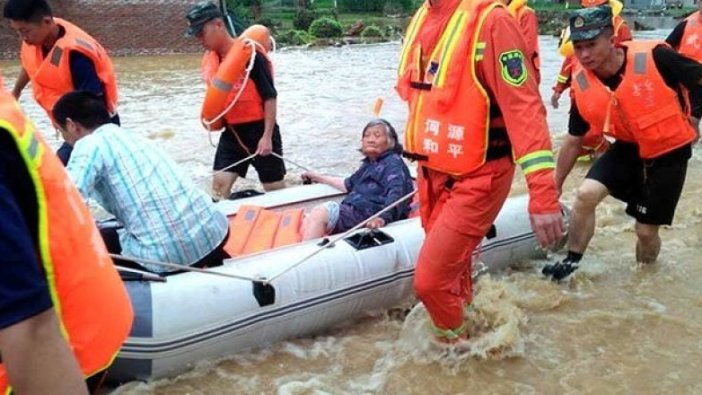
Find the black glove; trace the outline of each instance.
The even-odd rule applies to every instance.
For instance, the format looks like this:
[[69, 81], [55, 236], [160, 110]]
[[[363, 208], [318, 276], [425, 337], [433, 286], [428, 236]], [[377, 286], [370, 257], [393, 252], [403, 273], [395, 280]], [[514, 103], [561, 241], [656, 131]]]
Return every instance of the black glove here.
[[545, 265], [542, 271], [542, 274], [548, 277], [552, 277], [552, 280], [559, 281], [565, 278], [571, 274], [579, 268], [579, 263], [565, 260], [563, 262], [559, 262], [555, 264], [551, 265]]

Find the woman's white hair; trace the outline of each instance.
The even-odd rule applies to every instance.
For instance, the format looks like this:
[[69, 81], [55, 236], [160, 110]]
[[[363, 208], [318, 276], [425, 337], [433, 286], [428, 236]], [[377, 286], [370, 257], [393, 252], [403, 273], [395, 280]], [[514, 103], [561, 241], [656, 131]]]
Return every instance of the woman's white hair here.
[[380, 118], [376, 118], [367, 123], [363, 130], [362, 136], [364, 136], [367, 130], [372, 127], [382, 125], [385, 132], [386, 137], [388, 141], [388, 150], [392, 150], [401, 153], [402, 151], [402, 147], [399, 143], [397, 134], [394, 128], [387, 120]]

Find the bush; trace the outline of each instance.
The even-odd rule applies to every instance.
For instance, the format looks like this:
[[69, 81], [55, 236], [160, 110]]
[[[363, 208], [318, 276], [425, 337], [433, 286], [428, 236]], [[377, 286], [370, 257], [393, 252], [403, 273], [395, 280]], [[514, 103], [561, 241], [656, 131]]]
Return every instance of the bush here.
[[337, 3], [340, 11], [351, 12], [382, 12], [385, 4], [386, 0], [339, 0]]
[[361, 32], [361, 36], [362, 38], [373, 37], [384, 37], [384, 33], [383, 32], [379, 27], [372, 25], [365, 27], [365, 29]]
[[290, 45], [295, 46], [304, 45], [308, 44], [310, 40], [309, 35], [306, 31], [300, 30], [289, 30], [279, 35], [276, 39], [278, 43], [286, 45]]
[[342, 36], [342, 28], [339, 22], [333, 19], [327, 17], [323, 17], [316, 20], [312, 23], [309, 29], [309, 34], [315, 37], [322, 38], [331, 38], [338, 37]]
[[384, 14], [400, 14], [408, 12], [413, 11], [412, 6], [413, 8], [412, 0], [386, 0], [383, 10]]
[[399, 13], [410, 12], [417, 8], [414, 4], [418, 1], [408, 0], [338, 0], [338, 9], [344, 12], [372, 12]]
[[295, 16], [293, 20], [293, 28], [300, 30], [308, 30], [312, 23], [318, 16], [315, 10], [309, 9], [298, 9]]
[[281, 27], [281, 22], [273, 19], [269, 17], [263, 17], [255, 22], [259, 24], [266, 26], [270, 30], [272, 34], [277, 34], [277, 33]]

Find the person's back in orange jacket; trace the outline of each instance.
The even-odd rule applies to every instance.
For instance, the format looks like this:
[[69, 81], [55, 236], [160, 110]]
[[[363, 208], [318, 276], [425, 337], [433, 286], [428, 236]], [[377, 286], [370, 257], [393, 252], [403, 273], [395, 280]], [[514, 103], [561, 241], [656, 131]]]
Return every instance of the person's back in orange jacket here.
[[666, 39], [666, 42], [679, 52], [684, 55], [697, 61], [702, 63], [702, 14], [699, 9], [702, 9], [702, 2], [698, 2], [698, 10], [690, 15], [679, 23], [671, 32]]
[[540, 83], [540, 57], [538, 37], [539, 31], [539, 24], [537, 16], [534, 10], [527, 6], [527, 0], [507, 0], [506, 4], [509, 11], [516, 19], [523, 33], [523, 37], [527, 47], [527, 58], [533, 63], [535, 70], [536, 83]]

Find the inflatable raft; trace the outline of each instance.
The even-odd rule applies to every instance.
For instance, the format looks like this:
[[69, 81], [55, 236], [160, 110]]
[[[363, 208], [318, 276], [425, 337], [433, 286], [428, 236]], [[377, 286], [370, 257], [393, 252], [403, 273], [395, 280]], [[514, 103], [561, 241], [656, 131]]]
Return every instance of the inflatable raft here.
[[[166, 282], [125, 281], [136, 315], [132, 331], [110, 371], [111, 381], [147, 380], [174, 376], [190, 368], [198, 361], [230, 356], [249, 348], [263, 346], [285, 339], [312, 335], [368, 312], [391, 308], [411, 296], [414, 267], [424, 236], [418, 217], [390, 224], [368, 239], [369, 243], [357, 243], [367, 231], [360, 231], [353, 240], [343, 240], [317, 254], [277, 279], [266, 289], [253, 282], [190, 272], [169, 276]], [[545, 253], [538, 247], [527, 216], [527, 196], [509, 198], [490, 232], [483, 241], [478, 252], [480, 263], [475, 265], [477, 271], [497, 271], [519, 260], [545, 257]], [[261, 276], [270, 278], [320, 248], [317, 239], [227, 260], [223, 266], [211, 269], [218, 272], [254, 277]], [[243, 205], [258, 205], [278, 210], [294, 207], [313, 205], [325, 200], [343, 198], [340, 192], [326, 185], [316, 184], [294, 187], [254, 197], [220, 203], [220, 209], [230, 216], [235, 215]]]

